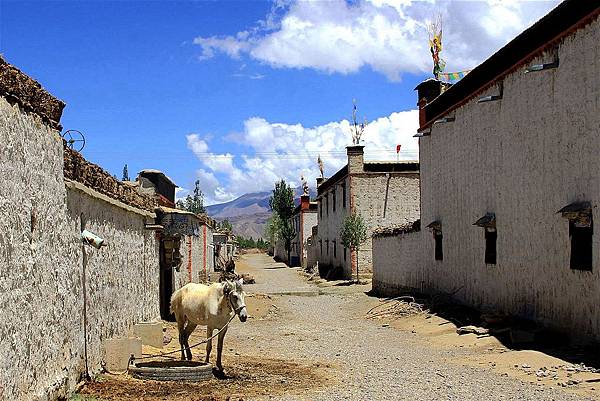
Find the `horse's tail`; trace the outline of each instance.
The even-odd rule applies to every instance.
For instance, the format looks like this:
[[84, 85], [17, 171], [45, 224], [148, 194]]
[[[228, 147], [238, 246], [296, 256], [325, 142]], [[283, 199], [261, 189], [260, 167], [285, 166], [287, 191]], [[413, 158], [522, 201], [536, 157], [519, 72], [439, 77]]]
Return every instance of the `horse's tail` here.
[[182, 291], [183, 290], [179, 289], [172, 294], [170, 302], [170, 312], [176, 314], [177, 308], [178, 310], [181, 304], [182, 295]]

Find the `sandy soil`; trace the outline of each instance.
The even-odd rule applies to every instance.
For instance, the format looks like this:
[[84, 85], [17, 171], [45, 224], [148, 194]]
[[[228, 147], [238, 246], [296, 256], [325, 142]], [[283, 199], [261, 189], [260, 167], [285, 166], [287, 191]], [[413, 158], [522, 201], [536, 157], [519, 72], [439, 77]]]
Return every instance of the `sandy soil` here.
[[[141, 381], [124, 376], [103, 375], [83, 388], [79, 396], [86, 400], [219, 400], [224, 399], [335, 400], [585, 400], [600, 399], [600, 375], [578, 371], [576, 366], [549, 354], [525, 350], [510, 350], [494, 337], [479, 338], [472, 334], [460, 336], [456, 334], [456, 326], [442, 317], [421, 314], [400, 318], [384, 316], [373, 319], [366, 319], [367, 311], [381, 303], [380, 299], [367, 295], [368, 285], [346, 285], [342, 282], [335, 283], [311, 282], [296, 269], [289, 269], [261, 254], [247, 254], [236, 265], [237, 271], [252, 274], [256, 279], [256, 284], [246, 286], [249, 320], [244, 324], [235, 319], [225, 339], [224, 356], [225, 377], [196, 384]], [[174, 325], [169, 323], [165, 326], [173, 339], [164, 350], [177, 349], [178, 345]], [[205, 334], [198, 329], [192, 336], [190, 343], [198, 342]], [[203, 360], [204, 349], [194, 350], [194, 359]], [[157, 350], [145, 347], [144, 353], [152, 353]]]

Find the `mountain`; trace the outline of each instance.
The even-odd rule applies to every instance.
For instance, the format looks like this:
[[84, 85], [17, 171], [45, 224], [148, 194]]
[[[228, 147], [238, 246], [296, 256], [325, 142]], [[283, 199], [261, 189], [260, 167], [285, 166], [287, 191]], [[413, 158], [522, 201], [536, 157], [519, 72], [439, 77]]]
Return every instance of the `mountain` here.
[[[234, 234], [247, 238], [251, 237], [255, 239], [259, 238], [263, 238], [264, 229], [267, 220], [271, 215], [271, 211], [269, 205], [269, 200], [273, 191], [265, 191], [245, 194], [231, 201], [220, 204], [206, 206], [206, 210], [208, 215], [218, 221], [226, 219], [232, 223]], [[302, 188], [295, 188], [295, 203], [299, 204], [299, 197], [302, 192]], [[316, 192], [311, 189], [310, 194], [311, 198], [316, 197]]]

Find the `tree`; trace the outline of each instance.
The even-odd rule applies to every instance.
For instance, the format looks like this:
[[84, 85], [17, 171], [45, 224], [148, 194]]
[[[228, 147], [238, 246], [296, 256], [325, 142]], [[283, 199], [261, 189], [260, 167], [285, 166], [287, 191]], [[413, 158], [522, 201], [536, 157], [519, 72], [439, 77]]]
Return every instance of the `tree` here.
[[200, 184], [199, 180], [195, 180], [195, 186], [193, 191], [193, 195], [187, 195], [185, 200], [178, 200], [176, 203], [177, 208], [191, 212], [196, 214], [200, 214], [207, 213], [203, 204], [203, 194], [200, 188]]
[[122, 181], [130, 181], [130, 178], [128, 174], [128, 167], [126, 163], [123, 168], [122, 175]]
[[232, 232], [233, 230], [232, 224], [230, 223], [228, 219], [224, 219], [224, 220], [218, 223], [217, 228], [222, 231], [227, 231]]
[[357, 283], [359, 280], [359, 264], [358, 253], [360, 245], [367, 240], [367, 229], [364, 220], [360, 214], [353, 213], [353, 214], [346, 216], [341, 229], [340, 234], [343, 246], [356, 252]]
[[295, 207], [293, 198], [294, 196], [294, 191], [283, 179], [276, 183], [273, 191], [273, 195], [270, 197], [269, 204], [273, 214], [278, 216], [280, 223], [278, 227], [278, 237], [284, 241], [284, 247], [287, 252], [287, 256], [288, 264], [290, 261], [291, 247], [291, 243], [296, 234], [290, 221]]

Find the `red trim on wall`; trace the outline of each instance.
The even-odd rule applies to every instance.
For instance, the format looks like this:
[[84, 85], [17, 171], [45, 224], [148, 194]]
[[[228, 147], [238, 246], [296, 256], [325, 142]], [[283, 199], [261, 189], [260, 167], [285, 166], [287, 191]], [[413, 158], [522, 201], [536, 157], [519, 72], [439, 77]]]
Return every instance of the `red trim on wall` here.
[[192, 282], [193, 278], [192, 273], [192, 240], [191, 236], [188, 236], [188, 264], [187, 268], [188, 272], [188, 276], [189, 282]]
[[207, 226], [203, 224], [203, 246], [204, 250], [203, 257], [203, 266], [204, 278], [207, 279]]

